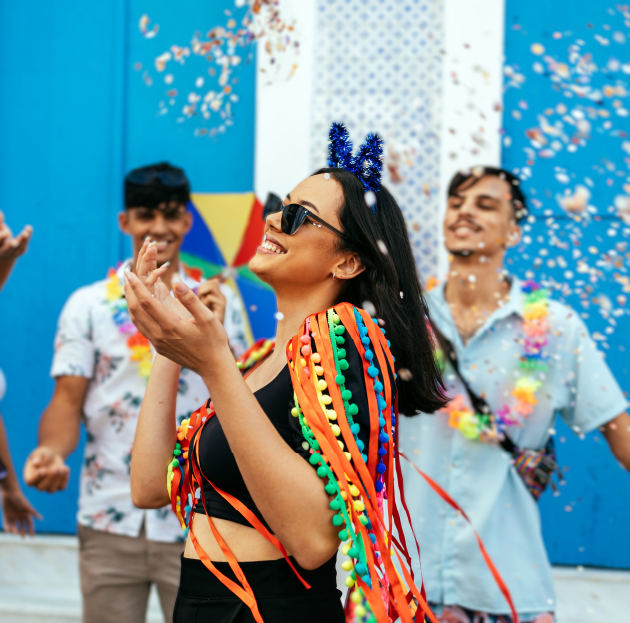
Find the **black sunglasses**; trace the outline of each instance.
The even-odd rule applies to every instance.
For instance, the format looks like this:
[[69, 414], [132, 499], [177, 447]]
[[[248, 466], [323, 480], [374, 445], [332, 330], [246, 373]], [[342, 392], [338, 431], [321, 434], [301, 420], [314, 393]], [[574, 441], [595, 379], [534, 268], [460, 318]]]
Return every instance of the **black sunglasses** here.
[[157, 180], [161, 182], [164, 186], [175, 188], [183, 187], [188, 185], [188, 179], [182, 171], [167, 170], [165, 171], [149, 171], [137, 170], [129, 173], [126, 177], [125, 182], [141, 186], [147, 186], [152, 184]]
[[283, 233], [290, 235], [294, 235], [304, 223], [307, 218], [317, 222], [320, 227], [324, 226], [346, 241], [351, 241], [347, 236], [325, 221], [311, 212], [303, 206], [298, 204], [291, 204], [287, 205], [280, 205], [274, 212], [282, 211], [281, 226]]

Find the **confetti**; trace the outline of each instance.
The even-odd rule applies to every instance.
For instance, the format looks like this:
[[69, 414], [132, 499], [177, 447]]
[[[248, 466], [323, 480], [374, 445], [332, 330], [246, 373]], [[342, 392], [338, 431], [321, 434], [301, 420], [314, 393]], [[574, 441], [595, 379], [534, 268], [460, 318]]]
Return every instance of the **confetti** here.
[[274, 318], [279, 321], [283, 320], [284, 319], [284, 315], [283, 313], [278, 311], [274, 314]]
[[585, 212], [591, 197], [591, 193], [586, 186], [578, 185], [573, 193], [565, 196], [559, 199], [559, 203], [563, 209], [570, 213], [577, 214], [581, 214]]
[[[561, 302], [568, 302], [589, 324], [600, 351], [621, 346], [611, 339], [615, 331], [628, 331], [630, 280], [630, 143], [628, 121], [630, 114], [629, 63], [625, 52], [619, 46], [628, 44], [627, 31], [630, 21], [627, 5], [617, 4], [608, 9], [608, 23], [590, 24], [591, 34], [580, 39], [574, 32], [550, 29], [551, 37], [544, 39], [540, 28], [530, 33], [523, 30], [521, 35], [533, 37], [521, 53], [529, 56], [529, 62], [510, 63], [509, 55], [504, 67], [505, 113], [506, 126], [502, 139], [508, 161], [513, 163], [513, 171], [526, 185], [530, 216], [522, 224], [523, 238], [508, 256], [506, 266], [518, 265], [528, 277], [540, 282]], [[580, 160], [573, 159], [572, 154], [580, 154]]]
[[148, 26], [151, 21], [147, 14], [143, 14], [139, 21], [139, 29], [141, 33], [146, 39], [150, 39], [154, 38], [157, 34], [159, 30], [159, 25], [157, 24], [149, 31]]
[[626, 195], [617, 195], [614, 200], [614, 207], [615, 205], [617, 215], [626, 225], [630, 225], [630, 196]]
[[362, 304], [362, 308], [373, 318], [377, 316], [376, 308], [375, 307], [371, 301], [365, 300]]
[[388, 250], [386, 244], [381, 240], [377, 240], [377, 244], [379, 249], [382, 254], [387, 255], [388, 255]]
[[[173, 84], [177, 66], [184, 66], [189, 60], [197, 66], [211, 65], [199, 72], [193, 82], [194, 90], [180, 89], [178, 93], [169, 96], [168, 103], [158, 102], [158, 116], [163, 116], [171, 109], [177, 110], [176, 122], [181, 123], [192, 120], [197, 127], [193, 128], [193, 135], [214, 137], [233, 125], [235, 121], [232, 106], [240, 100], [234, 91], [238, 81], [237, 69], [252, 57], [254, 42], [260, 42], [267, 53], [264, 58], [268, 67], [278, 68], [277, 55], [299, 51], [299, 43], [294, 37], [295, 23], [287, 23], [282, 17], [279, 0], [236, 0], [234, 5], [238, 15], [229, 10], [224, 11], [227, 19], [224, 26], [218, 25], [213, 27], [204, 34], [196, 30], [187, 46], [174, 44], [156, 56], [153, 61], [155, 71], [160, 73], [171, 70], [164, 78], [164, 84]], [[145, 13], [139, 20], [139, 31], [145, 39], [153, 39], [159, 31], [159, 24], [149, 29], [150, 19]], [[153, 77], [146, 70], [142, 77], [147, 86], [153, 85]], [[288, 78], [295, 73], [298, 64], [292, 63]]]

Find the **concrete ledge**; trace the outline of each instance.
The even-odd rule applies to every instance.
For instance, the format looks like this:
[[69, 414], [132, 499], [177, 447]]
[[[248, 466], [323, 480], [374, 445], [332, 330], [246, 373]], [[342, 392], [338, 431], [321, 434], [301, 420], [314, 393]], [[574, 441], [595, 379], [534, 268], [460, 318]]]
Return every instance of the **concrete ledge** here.
[[[26, 539], [13, 535], [0, 533], [0, 622], [5, 623], [81, 623], [81, 598], [78, 567], [78, 538], [73, 536], [41, 535]], [[147, 616], [147, 623], [165, 623], [155, 590], [151, 594]]]
[[622, 623], [630, 620], [630, 572], [624, 571], [576, 567], [554, 567], [553, 574], [557, 600], [557, 617], [558, 623]]
[[[69, 536], [39, 535], [23, 540], [19, 537], [0, 533], [0, 622], [5, 623], [81, 623], [81, 596], [79, 586], [78, 561], [78, 538]], [[621, 571], [574, 567], [554, 567], [553, 574], [557, 597], [557, 623], [622, 623], [630, 620], [630, 571]], [[146, 623], [164, 623], [157, 595], [154, 590], [151, 595]], [[339, 577], [342, 583], [345, 572]], [[344, 584], [340, 588], [347, 591]]]

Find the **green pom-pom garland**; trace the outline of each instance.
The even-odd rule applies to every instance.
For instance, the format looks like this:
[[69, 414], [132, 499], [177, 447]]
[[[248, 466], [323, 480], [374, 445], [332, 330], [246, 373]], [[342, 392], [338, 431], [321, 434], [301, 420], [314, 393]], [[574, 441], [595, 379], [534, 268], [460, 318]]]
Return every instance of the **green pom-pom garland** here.
[[[350, 558], [344, 564], [354, 571], [346, 579], [346, 584], [350, 589], [356, 585], [356, 572], [371, 587], [371, 580], [368, 573], [367, 558], [361, 533], [356, 531], [352, 523], [348, 508], [358, 502], [365, 508], [355, 487], [356, 494], [347, 502], [343, 499], [340, 487], [332, 470], [322, 459], [319, 445], [301, 410], [296, 394], [294, 393], [295, 407], [290, 411], [294, 417], [298, 417], [303, 436], [312, 452], [309, 461], [317, 470], [318, 476], [328, 481], [325, 487], [326, 493], [334, 497], [329, 507], [336, 512], [332, 519], [333, 526], [341, 528], [338, 535], [342, 542], [349, 541], [352, 545], [345, 544], [341, 551]], [[340, 346], [345, 343], [345, 328], [340, 322], [339, 316], [330, 309], [327, 315], [336, 373], [335, 380], [340, 390], [346, 418], [359, 449], [363, 450], [363, 443], [358, 439], [359, 426], [353, 419], [359, 412], [358, 405], [349, 402], [352, 397], [352, 392], [345, 388], [345, 377], [342, 373], [350, 368], [346, 357], [346, 350]], [[351, 594], [359, 598], [354, 613], [365, 622], [370, 621], [374, 616], [360, 588], [357, 586]], [[356, 511], [362, 526], [370, 526], [367, 514], [363, 511]], [[329, 423], [335, 436], [341, 435], [339, 427], [334, 421]], [[315, 375], [312, 381], [317, 389], [320, 382]], [[367, 463], [367, 456], [361, 452], [363, 460]], [[343, 443], [340, 439], [340, 445], [343, 450]], [[335, 413], [334, 419], [338, 419]]]

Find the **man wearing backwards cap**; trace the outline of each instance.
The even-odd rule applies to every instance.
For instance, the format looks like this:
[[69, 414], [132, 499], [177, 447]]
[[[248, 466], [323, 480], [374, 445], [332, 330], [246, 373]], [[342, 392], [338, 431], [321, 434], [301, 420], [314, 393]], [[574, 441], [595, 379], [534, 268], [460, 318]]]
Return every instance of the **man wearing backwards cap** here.
[[[551, 572], [542, 537], [537, 499], [555, 466], [555, 454], [549, 442], [557, 413], [577, 433], [586, 433], [599, 427], [622, 466], [630, 468], [630, 417], [625, 411], [628, 403], [576, 311], [549, 298], [541, 287], [508, 274], [504, 267], [505, 251], [521, 240], [520, 220], [528, 214], [518, 178], [501, 169], [479, 167], [456, 175], [451, 182], [443, 229], [450, 262], [448, 280], [427, 295], [436, 338], [443, 353], [444, 379], [451, 402], [442, 413], [400, 419], [401, 450], [448, 492], [469, 516], [512, 595], [521, 622], [551, 623], [556, 605]], [[420, 478], [411, 465], [405, 464], [405, 491], [422, 552], [422, 570], [429, 600], [444, 623], [510, 623], [509, 607], [479, 553], [475, 537], [461, 515], [446, 505]]]
[[[139, 251], [148, 245], [159, 266], [171, 263], [162, 279], [168, 287], [178, 278], [197, 291], [200, 300], [222, 319], [236, 357], [246, 350], [242, 304], [229, 287], [214, 279], [201, 284], [193, 280], [179, 263], [179, 249], [192, 224], [192, 214], [186, 210], [191, 188], [183, 170], [164, 163], [132, 170], [125, 179], [125, 211], [119, 214], [119, 227], [132, 238], [134, 255], [105, 279], [74, 291], [60, 315], [51, 374], [56, 380], [55, 392], [39, 423], [39, 447], [30, 455], [25, 467], [25, 482], [48, 493], [66, 488], [70, 471], [65, 461], [78, 443], [81, 420], [86, 425], [87, 437], [81, 479], [78, 517], [80, 549], [80, 568], [84, 623], [134, 623], [144, 621], [151, 584], [156, 584], [166, 619], [171, 619], [179, 581], [180, 556], [184, 542], [182, 530], [171, 509], [141, 510], [132, 505], [129, 468], [137, 421], [154, 355], [149, 343], [130, 321], [122, 288], [124, 270], [134, 270]], [[188, 417], [208, 397], [205, 383], [195, 373], [182, 369], [176, 407], [177, 423]]]

